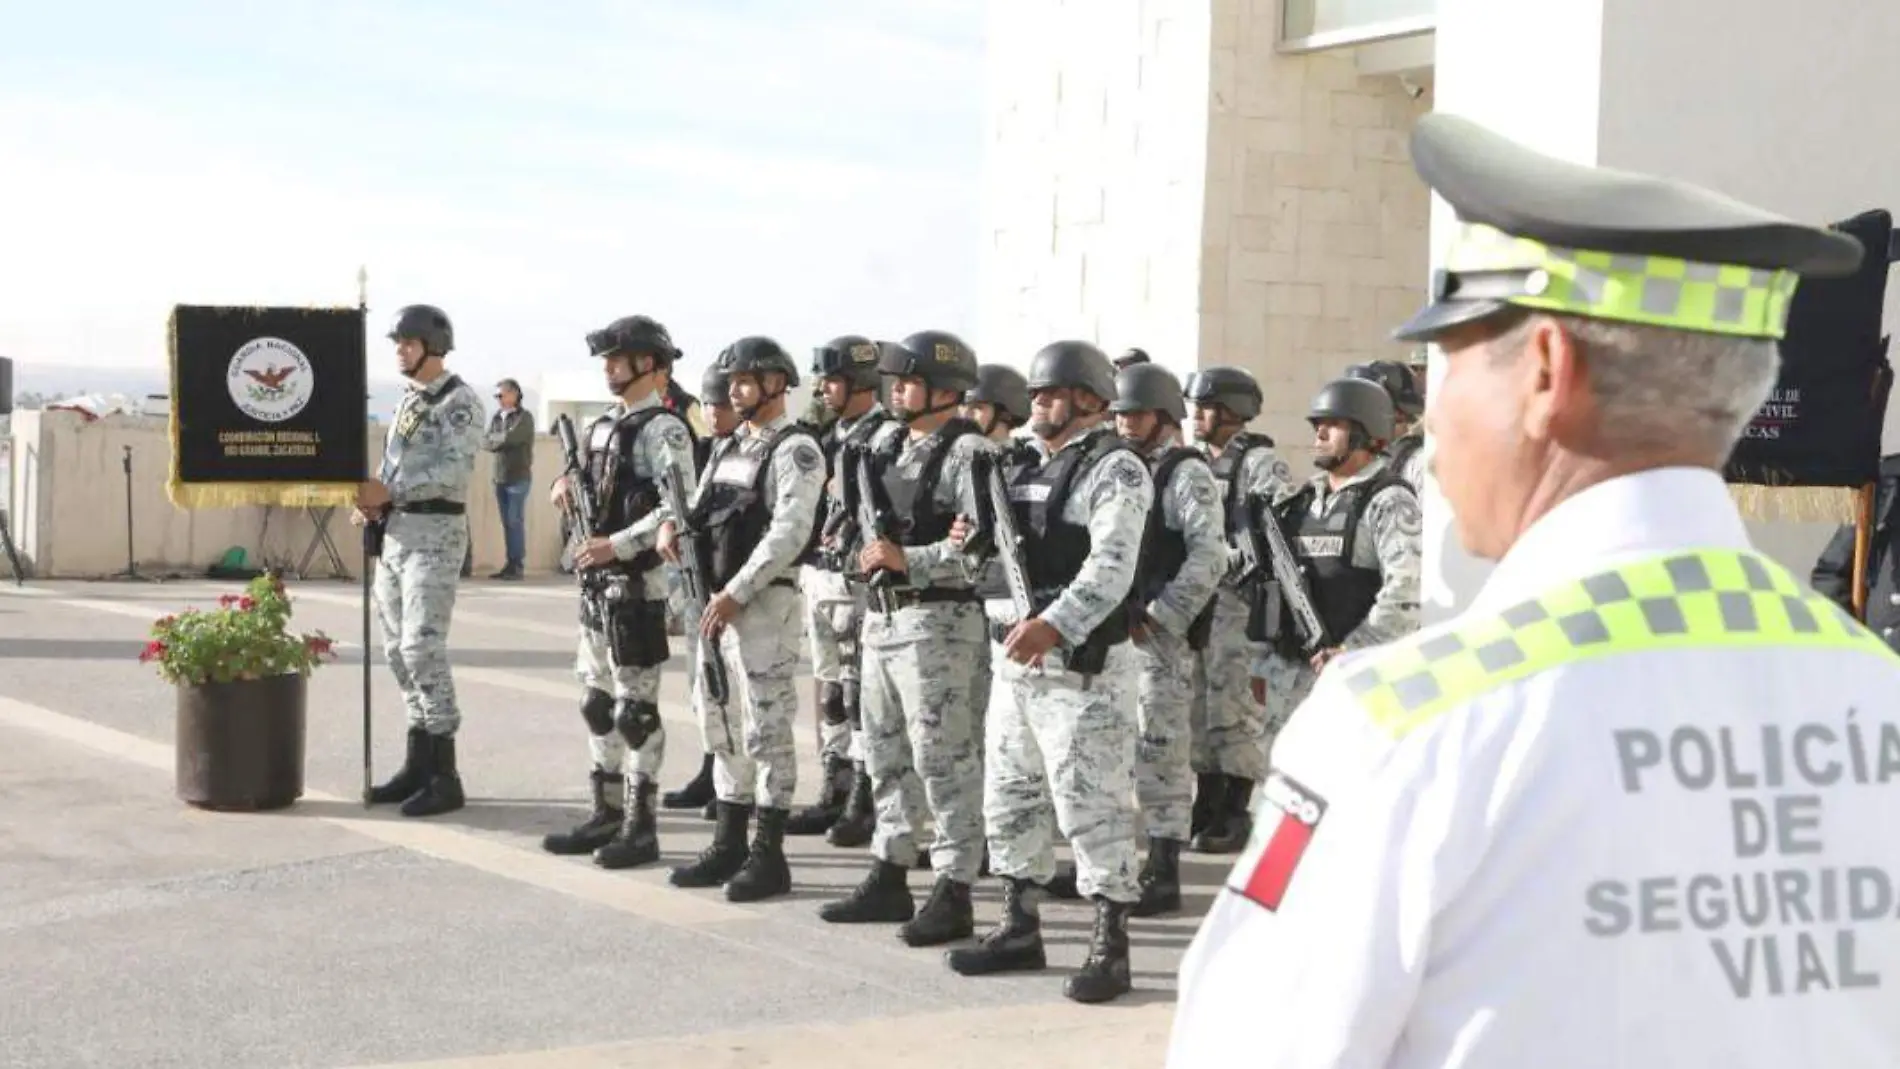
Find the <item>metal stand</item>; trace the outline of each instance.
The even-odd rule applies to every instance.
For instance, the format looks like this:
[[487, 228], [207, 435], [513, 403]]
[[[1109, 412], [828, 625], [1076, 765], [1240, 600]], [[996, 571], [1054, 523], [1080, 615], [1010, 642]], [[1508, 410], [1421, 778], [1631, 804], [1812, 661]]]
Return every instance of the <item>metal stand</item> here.
[[370, 806], [373, 787], [372, 762], [372, 666], [371, 604], [373, 593], [373, 576], [382, 546], [382, 531], [380, 523], [373, 521], [364, 525], [362, 539], [363, 556], [361, 594], [362, 660], [362, 755], [363, 769], [362, 802], [365, 808]]
[[132, 460], [132, 446], [123, 446], [122, 463], [125, 488], [125, 520], [127, 563], [126, 569], [113, 578], [135, 581], [151, 581], [138, 573], [134, 547]]

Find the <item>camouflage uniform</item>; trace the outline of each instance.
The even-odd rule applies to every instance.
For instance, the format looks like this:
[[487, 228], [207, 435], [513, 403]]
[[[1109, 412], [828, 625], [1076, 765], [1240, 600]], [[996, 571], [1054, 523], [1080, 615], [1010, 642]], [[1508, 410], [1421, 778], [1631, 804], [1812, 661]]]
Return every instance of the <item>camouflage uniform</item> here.
[[400, 689], [410, 727], [435, 736], [453, 737], [459, 730], [460, 718], [446, 645], [462, 564], [469, 545], [465, 515], [409, 511], [441, 501], [463, 507], [484, 428], [482, 407], [476, 393], [456, 375], [446, 373], [427, 385], [411, 385], [398, 407], [388, 433], [379, 477], [391, 497], [382, 555], [375, 566], [374, 595], [386, 661]]
[[[1237, 589], [1232, 579], [1239, 557], [1230, 540], [1228, 567], [1219, 584], [1210, 646], [1200, 655], [1193, 715], [1192, 767], [1199, 774], [1219, 773], [1255, 782], [1265, 774], [1265, 756], [1271, 737], [1264, 704], [1254, 699], [1251, 682], [1255, 667], [1265, 655], [1265, 646], [1245, 637], [1251, 606], [1250, 595]], [[1260, 446], [1247, 453], [1230, 485], [1217, 485], [1225, 501], [1240, 501], [1255, 497], [1270, 499], [1291, 481], [1290, 468], [1269, 446]]]
[[1388, 446], [1387, 459], [1403, 452], [1401, 461], [1397, 468], [1397, 474], [1419, 495], [1423, 494], [1426, 475], [1426, 449], [1422, 431], [1415, 427]]
[[[1422, 515], [1416, 494], [1407, 484], [1380, 488], [1366, 504], [1352, 545], [1351, 566], [1378, 570], [1384, 577], [1375, 600], [1365, 618], [1339, 641], [1342, 649], [1352, 651], [1389, 642], [1415, 631], [1420, 625], [1420, 592], [1422, 568]], [[1317, 676], [1306, 659], [1287, 656], [1269, 649], [1256, 665], [1255, 672], [1267, 679], [1269, 708], [1276, 732], [1305, 698]], [[1384, 459], [1380, 457], [1333, 489], [1325, 472], [1311, 477], [1305, 485], [1313, 491], [1305, 514], [1315, 519], [1331, 518], [1344, 523], [1340, 510], [1348, 506], [1348, 491], [1390, 471]], [[1289, 544], [1297, 555], [1307, 556], [1301, 541], [1289, 532]], [[1306, 517], [1284, 517], [1287, 526], [1296, 526]], [[1284, 490], [1275, 500], [1283, 504], [1292, 493]]]
[[[796, 786], [797, 764], [793, 742], [797, 701], [792, 682], [799, 658], [801, 601], [793, 579], [796, 562], [810, 544], [824, 481], [824, 460], [816, 440], [787, 413], [760, 426], [741, 425], [711, 458], [690, 508], [702, 546], [722, 533], [718, 528], [705, 533], [703, 511], [715, 495], [740, 486], [757, 487], [759, 497], [743, 514], [726, 518], [727, 523], [747, 522], [754, 509], [764, 512], [764, 527], [755, 545], [720, 590], [740, 603], [741, 613], [718, 634], [718, 650], [731, 692], [725, 707], [709, 698], [705, 672], [695, 671], [694, 704], [700, 715], [706, 749], [713, 754], [719, 822], [713, 843], [693, 864], [671, 870], [674, 885], [696, 887], [726, 883], [727, 898], [743, 901], [778, 893], [788, 880], [779, 843]], [[758, 811], [760, 841], [753, 844], [753, 857], [775, 871], [763, 877], [750, 876], [743, 840], [755, 806]]]
[[1175, 465], [1166, 485], [1155, 487], [1161, 525], [1181, 535], [1187, 546], [1187, 559], [1160, 593], [1145, 608], [1152, 625], [1145, 640], [1137, 640], [1140, 741], [1137, 753], [1137, 795], [1149, 837], [1186, 842], [1190, 833], [1190, 810], [1194, 786], [1191, 764], [1191, 719], [1199, 654], [1190, 648], [1188, 635], [1195, 622], [1209, 604], [1227, 567], [1227, 544], [1218, 486], [1206, 464], [1191, 459]]

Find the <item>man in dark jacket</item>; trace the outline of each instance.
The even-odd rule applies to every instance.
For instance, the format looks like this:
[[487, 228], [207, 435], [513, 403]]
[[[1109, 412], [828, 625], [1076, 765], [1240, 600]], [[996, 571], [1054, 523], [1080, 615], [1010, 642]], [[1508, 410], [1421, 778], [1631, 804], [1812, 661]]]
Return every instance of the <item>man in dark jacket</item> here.
[[[1891, 647], [1900, 652], [1900, 561], [1889, 553], [1897, 491], [1900, 491], [1900, 453], [1882, 458], [1873, 515], [1874, 526], [1867, 564], [1868, 595], [1866, 602], [1866, 624], [1883, 636]], [[1851, 600], [1855, 527], [1846, 524], [1837, 531], [1817, 561], [1810, 576], [1812, 589], [1852, 611]]]
[[506, 558], [504, 567], [492, 575], [493, 579], [518, 580], [522, 577], [525, 557], [525, 500], [531, 485], [531, 466], [535, 429], [533, 415], [522, 406], [522, 392], [516, 380], [506, 377], [498, 383], [495, 395], [498, 404], [482, 443], [484, 448], [494, 453], [493, 479], [503, 527]]

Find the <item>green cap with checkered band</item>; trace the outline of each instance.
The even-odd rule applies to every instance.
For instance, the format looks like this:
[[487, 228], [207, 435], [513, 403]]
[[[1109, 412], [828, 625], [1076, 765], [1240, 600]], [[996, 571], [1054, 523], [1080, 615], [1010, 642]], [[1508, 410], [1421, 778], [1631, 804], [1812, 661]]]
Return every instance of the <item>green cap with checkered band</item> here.
[[1777, 339], [1784, 333], [1789, 304], [1799, 277], [1840, 277], [1855, 271], [1866, 252], [1855, 237], [1824, 227], [1799, 223], [1685, 182], [1648, 175], [1572, 163], [1540, 154], [1457, 116], [1435, 113], [1420, 118], [1411, 137], [1411, 155], [1419, 176], [1455, 210], [1459, 223], [1432, 282], [1431, 303], [1393, 334], [1402, 341], [1428, 341], [1444, 330], [1518, 307], [1700, 332]]
[[1700, 550], [1641, 559], [1549, 590], [1493, 616], [1455, 622], [1411, 636], [1358, 663], [1346, 664], [1344, 685], [1379, 726], [1397, 737], [1499, 686], [1568, 664], [1607, 656], [1689, 648], [1829, 647], [1856, 649], [1875, 657], [1895, 657], [1882, 639], [1771, 560], [1752, 551]]

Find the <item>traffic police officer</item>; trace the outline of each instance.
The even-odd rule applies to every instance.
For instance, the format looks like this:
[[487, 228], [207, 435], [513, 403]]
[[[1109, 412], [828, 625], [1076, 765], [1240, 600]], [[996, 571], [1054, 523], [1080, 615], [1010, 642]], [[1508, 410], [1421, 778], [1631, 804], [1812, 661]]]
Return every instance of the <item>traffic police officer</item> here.
[[1405, 364], [1396, 361], [1378, 360], [1349, 366], [1344, 373], [1347, 377], [1364, 379], [1380, 386], [1386, 391], [1394, 408], [1393, 430], [1383, 452], [1387, 467], [1411, 486], [1415, 493], [1422, 493], [1425, 470], [1423, 427], [1418, 421], [1423, 411], [1423, 400], [1411, 369]]
[[820, 753], [824, 777], [816, 804], [794, 814], [787, 826], [788, 835], [826, 835], [835, 846], [861, 846], [869, 842], [875, 821], [870, 779], [866, 772], [859, 679], [860, 639], [864, 591], [846, 580], [847, 568], [842, 552], [824, 541], [849, 521], [839, 488], [839, 457], [847, 450], [864, 445], [889, 416], [879, 401], [878, 347], [863, 336], [845, 335], [815, 349], [811, 369], [817, 377], [824, 406], [834, 417], [820, 437], [826, 453], [827, 476], [820, 540], [803, 559], [800, 573], [813, 670], [816, 708], [820, 718]]
[[1007, 365], [983, 364], [978, 368], [976, 385], [965, 393], [960, 416], [977, 423], [991, 442], [1006, 443], [1013, 433], [1030, 421], [1030, 406], [1027, 382], [1022, 373]]
[[1117, 377], [1117, 397], [1112, 405], [1118, 432], [1148, 458], [1156, 494], [1143, 539], [1144, 579], [1137, 593], [1141, 619], [1132, 627], [1139, 668], [1137, 794], [1150, 844], [1139, 880], [1142, 890], [1135, 916], [1149, 916], [1181, 908], [1178, 858], [1189, 837], [1193, 781], [1190, 759], [1190, 725], [1195, 661], [1211, 640], [1215, 590], [1227, 566], [1226, 528], [1213, 475], [1201, 453], [1181, 443], [1180, 427], [1187, 417], [1181, 386], [1173, 374], [1159, 365], [1138, 362], [1125, 365]]
[[386, 660], [402, 694], [408, 722], [405, 761], [394, 777], [370, 791], [371, 804], [401, 803], [402, 815], [419, 817], [450, 812], [466, 804], [454, 748], [461, 720], [446, 645], [461, 570], [469, 546], [465, 514], [467, 489], [484, 431], [482, 407], [475, 391], [443, 365], [454, 341], [452, 323], [442, 310], [425, 304], [400, 308], [387, 337], [396, 342], [397, 364], [409, 384], [387, 433], [379, 476], [360, 486], [352, 521], [372, 528], [371, 541], [381, 540], [373, 590]]
[[[1037, 352], [1029, 369], [1033, 434], [999, 459], [1028, 584], [1029, 616], [1019, 619], [1009, 589], [984, 589], [995, 678], [986, 719], [985, 818], [993, 869], [1004, 881], [1004, 918], [973, 947], [948, 952], [948, 966], [965, 976], [1046, 967], [1038, 902], [1056, 869], [1052, 831], [1069, 839], [1077, 860], [1079, 890], [1096, 900], [1096, 922], [1088, 959], [1065, 984], [1065, 995], [1081, 1002], [1109, 1001], [1130, 989], [1127, 918], [1138, 899], [1135, 786], [1137, 669], [1129, 637], [1131, 595], [1142, 589], [1140, 549], [1154, 487], [1146, 464], [1107, 423], [1116, 377], [1108, 357], [1090, 343], [1061, 340]], [[959, 522], [954, 538], [966, 546], [972, 526]]]
[[1272, 502], [1250, 501], [1257, 523], [1278, 522], [1294, 553], [1323, 637], [1306, 636], [1283, 596], [1280, 616], [1267, 627], [1268, 651], [1258, 674], [1266, 678], [1270, 723], [1282, 724], [1306, 695], [1322, 666], [1343, 651], [1383, 644], [1413, 632], [1419, 627], [1422, 562], [1422, 513], [1415, 493], [1379, 452], [1393, 435], [1394, 407], [1384, 387], [1365, 379], [1350, 376], [1326, 384], [1311, 402], [1308, 419], [1315, 431], [1314, 460], [1320, 470], [1301, 487]]
[[[702, 392], [705, 398], [691, 410], [704, 413], [707, 434], [696, 436], [694, 443], [695, 473], [703, 475], [714, 445], [732, 434], [740, 422], [728, 396], [729, 376], [716, 359], [702, 375]], [[697, 774], [681, 788], [666, 792], [660, 797], [664, 809], [702, 809], [704, 819], [715, 819], [715, 791], [713, 783], [713, 755], [708, 747]], [[678, 568], [668, 563], [668, 579], [673, 585], [668, 596], [681, 604], [676, 613], [684, 619], [684, 638], [691, 664], [698, 666], [699, 619], [696, 606], [687, 604]]]
[[[583, 686], [582, 715], [591, 735], [593, 808], [588, 818], [566, 833], [546, 836], [543, 847], [556, 855], [592, 852], [596, 863], [611, 870], [651, 863], [659, 858], [654, 805], [666, 736], [658, 705], [661, 669], [671, 654], [666, 627], [668, 592], [666, 569], [654, 547], [659, 525], [662, 476], [677, 479], [683, 496], [692, 494], [696, 478], [691, 433], [684, 417], [664, 404], [666, 373], [679, 354], [664, 326], [647, 316], [629, 316], [587, 336], [590, 353], [602, 361], [606, 385], [617, 402], [584, 430], [582, 463], [596, 499], [595, 530], [584, 532], [574, 561], [581, 572], [581, 630], [575, 670]], [[565, 509], [580, 490], [570, 474], [561, 476], [550, 494], [557, 508]], [[624, 807], [611, 804], [624, 796]]]
[[[839, 475], [849, 507], [881, 513], [881, 530], [858, 525], [857, 567], [869, 584], [863, 635], [864, 732], [877, 812], [871, 872], [851, 895], [821, 907], [822, 919], [837, 923], [904, 922], [898, 936], [910, 946], [936, 946], [973, 933], [971, 888], [982, 866], [984, 847], [981, 716], [990, 683], [985, 615], [963, 554], [949, 539], [955, 518], [964, 511], [973, 455], [991, 449], [977, 424], [956, 415], [962, 396], [977, 384], [978, 360], [964, 341], [944, 331], [923, 331], [885, 348], [878, 368], [888, 380], [895, 420], [880, 428], [870, 443], [847, 451]], [[907, 870], [916, 863], [925, 844], [937, 881], [922, 910], [917, 910], [907, 885]], [[935, 823], [935, 843], [919, 844], [926, 816]]]
[[[1258, 586], [1239, 587], [1236, 551], [1218, 589], [1211, 643], [1200, 659], [1200, 673], [1194, 709], [1192, 765], [1198, 777], [1191, 819], [1192, 850], [1209, 853], [1233, 853], [1246, 843], [1252, 790], [1262, 775], [1274, 725], [1267, 721], [1265, 679], [1255, 673], [1265, 658], [1265, 643], [1248, 637], [1248, 623], [1260, 612]], [[1191, 373], [1184, 391], [1193, 416], [1196, 444], [1209, 458], [1218, 487], [1230, 545], [1242, 536], [1251, 516], [1244, 503], [1251, 498], [1271, 499], [1292, 480], [1289, 466], [1275, 454], [1271, 438], [1243, 430], [1260, 412], [1264, 394], [1250, 373], [1235, 367], [1214, 367]]]
[[[750, 335], [732, 344], [720, 358], [729, 379], [728, 396], [743, 423], [713, 451], [683, 526], [708, 549], [713, 593], [699, 622], [702, 640], [715, 642], [730, 685], [728, 708], [710, 699], [705, 671], [695, 671], [695, 703], [715, 756], [717, 820], [713, 841], [691, 864], [671, 870], [670, 881], [680, 887], [724, 886], [728, 901], [747, 902], [788, 893], [791, 879], [782, 844], [798, 773], [792, 737], [797, 702], [792, 683], [798, 657], [800, 599], [795, 584], [796, 564], [812, 545], [825, 474], [822, 449], [815, 437], [786, 411], [787, 392], [800, 381], [795, 362], [775, 340]], [[677, 561], [679, 526], [663, 502], [660, 554]], [[758, 830], [748, 852], [745, 839], [756, 808]]]
[[1412, 134], [1413, 165], [1459, 219], [1429, 305], [1398, 333], [1438, 344], [1447, 366], [1427, 414], [1435, 470], [1464, 548], [1497, 566], [1464, 614], [1395, 643], [1335, 660], [1278, 741], [1255, 842], [1237, 865], [1184, 959], [1169, 1060], [1173, 1068], [1228, 1066], [1241, 1050], [1249, 1067], [1756, 1067], [1894, 1065], [1900, 1048], [1899, 843], [1890, 804], [1900, 772], [1900, 663], [1877, 637], [1752, 547], [1721, 473], [1730, 449], [1777, 381], [1777, 344], [1799, 276], [1844, 276], [1875, 249], [1680, 182], [1552, 160], [1455, 116], [1425, 115]]

